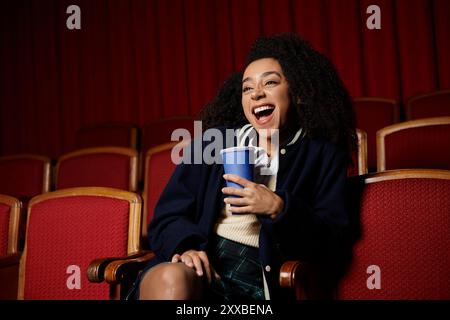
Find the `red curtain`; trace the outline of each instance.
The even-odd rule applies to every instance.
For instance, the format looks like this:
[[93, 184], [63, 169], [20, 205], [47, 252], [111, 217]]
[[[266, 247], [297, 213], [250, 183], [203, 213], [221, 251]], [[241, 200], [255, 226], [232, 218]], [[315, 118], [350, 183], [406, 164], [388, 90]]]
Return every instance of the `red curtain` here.
[[[204, 104], [214, 96], [219, 85], [231, 71], [242, 68], [246, 54], [257, 35], [295, 31], [333, 60], [352, 96], [376, 96], [396, 99], [402, 104], [411, 96], [435, 90], [450, 88], [450, 0], [190, 0], [9, 0], [0, 2], [0, 135], [0, 153], [5, 154], [31, 152], [56, 157], [72, 148], [76, 129], [82, 125], [110, 121], [131, 122], [141, 125], [149, 121], [165, 117], [197, 114]], [[74, 4], [81, 8], [81, 30], [66, 29], [67, 7]], [[366, 26], [368, 5], [378, 5], [381, 10], [381, 30], [369, 30]]]

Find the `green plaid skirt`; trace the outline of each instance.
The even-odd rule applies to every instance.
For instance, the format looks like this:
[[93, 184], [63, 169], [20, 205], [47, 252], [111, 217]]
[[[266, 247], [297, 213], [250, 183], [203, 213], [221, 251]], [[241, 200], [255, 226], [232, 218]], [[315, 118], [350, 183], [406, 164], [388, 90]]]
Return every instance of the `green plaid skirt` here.
[[225, 301], [234, 300], [265, 300], [262, 269], [259, 259], [259, 252], [258, 248], [248, 246], [217, 236], [212, 241], [209, 253], [210, 262], [221, 277], [221, 280], [213, 280], [210, 286], [205, 286], [205, 299], [216, 301], [217, 300]]
[[[264, 300], [265, 298], [262, 272], [262, 268], [258, 258], [259, 254], [258, 248], [247, 246], [218, 236], [214, 236], [207, 251], [210, 262], [220, 276], [221, 280], [213, 280], [209, 286], [206, 277], [204, 277], [204, 290], [203, 294], [204, 300], [215, 302], [223, 301], [244, 300]], [[126, 300], [139, 300], [139, 294], [140, 282], [148, 269], [141, 271], [136, 281], [127, 295]]]

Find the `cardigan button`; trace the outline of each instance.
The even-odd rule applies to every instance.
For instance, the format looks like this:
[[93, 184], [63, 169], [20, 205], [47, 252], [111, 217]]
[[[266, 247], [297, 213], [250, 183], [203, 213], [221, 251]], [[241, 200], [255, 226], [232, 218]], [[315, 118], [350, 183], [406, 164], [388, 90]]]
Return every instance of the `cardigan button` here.
[[285, 150], [284, 148], [280, 150], [280, 152], [282, 155], [286, 154], [286, 148]]
[[271, 267], [268, 265], [265, 266], [265, 271], [270, 272], [271, 271]]

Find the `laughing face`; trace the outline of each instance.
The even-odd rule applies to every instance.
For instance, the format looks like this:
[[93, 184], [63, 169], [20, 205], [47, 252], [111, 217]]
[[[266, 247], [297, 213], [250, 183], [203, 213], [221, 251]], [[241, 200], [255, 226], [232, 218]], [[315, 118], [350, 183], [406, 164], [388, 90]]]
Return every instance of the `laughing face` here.
[[289, 89], [288, 83], [277, 60], [270, 58], [264, 58], [252, 62], [245, 70], [242, 83], [242, 103], [244, 112], [246, 117], [252, 126], [259, 131], [261, 129], [280, 129], [287, 124], [288, 118], [288, 112], [290, 104]]

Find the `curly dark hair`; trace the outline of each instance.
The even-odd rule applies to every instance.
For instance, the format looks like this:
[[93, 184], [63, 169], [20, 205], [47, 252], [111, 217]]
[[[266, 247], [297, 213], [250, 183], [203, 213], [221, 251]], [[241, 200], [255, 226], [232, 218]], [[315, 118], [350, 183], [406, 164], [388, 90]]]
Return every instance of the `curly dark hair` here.
[[[258, 38], [252, 47], [247, 57], [246, 66], [254, 61], [265, 58], [272, 58], [278, 61], [288, 82], [291, 103], [297, 112], [297, 119], [299, 126], [303, 128], [307, 137], [312, 138], [322, 137], [340, 146], [346, 150], [350, 159], [352, 152], [357, 148], [357, 139], [355, 127], [355, 119], [350, 96], [333, 65], [326, 57], [312, 48], [310, 44], [302, 39], [298, 35], [291, 33], [284, 33], [272, 36], [265, 36]], [[231, 124], [233, 119], [235, 125], [247, 122], [242, 110], [241, 100], [241, 82], [236, 80], [237, 74], [227, 79], [215, 100], [207, 107], [208, 113], [202, 120], [208, 122], [209, 126]], [[221, 99], [229, 99], [228, 103]], [[236, 91], [239, 84], [239, 93]]]
[[207, 130], [207, 129], [220, 126], [229, 127], [236, 127], [244, 125], [248, 122], [243, 111], [241, 99], [242, 95], [242, 72], [234, 72], [227, 77], [222, 85], [219, 89], [215, 98], [204, 107], [201, 111], [199, 117], [202, 122], [202, 126], [203, 130]]

